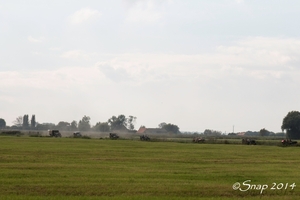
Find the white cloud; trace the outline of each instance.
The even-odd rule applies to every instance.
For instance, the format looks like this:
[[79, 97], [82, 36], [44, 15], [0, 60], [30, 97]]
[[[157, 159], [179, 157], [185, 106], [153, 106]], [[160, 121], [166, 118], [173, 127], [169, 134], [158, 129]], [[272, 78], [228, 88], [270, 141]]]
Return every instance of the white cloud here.
[[126, 20], [130, 22], [153, 22], [157, 21], [161, 19], [163, 15], [163, 12], [159, 10], [159, 6], [157, 6], [153, 0], [145, 0], [141, 1], [136, 1], [130, 9], [129, 8], [128, 14]]
[[2, 95], [0, 98], [0, 102], [4, 103], [8, 103], [12, 104], [15, 103], [15, 97], [7, 95]]
[[[139, 122], [147, 126], [154, 126], [158, 124], [155, 120], [166, 120], [170, 122], [179, 124], [184, 123], [186, 128], [181, 129], [196, 129], [199, 127], [181, 119], [191, 117], [199, 119], [206, 127], [200, 129], [208, 128], [219, 129], [214, 123], [220, 121], [220, 129], [224, 130], [224, 124], [240, 123], [240, 129], [248, 129], [247, 122], [251, 121], [255, 128], [250, 127], [251, 130], [265, 127], [269, 129], [263, 122], [270, 113], [277, 112], [281, 119], [281, 112], [287, 112], [292, 105], [296, 105], [294, 98], [289, 99], [286, 105], [281, 104], [285, 100], [284, 96], [292, 96], [300, 83], [299, 77], [300, 73], [300, 39], [252, 37], [238, 41], [230, 45], [217, 47], [215, 51], [201, 54], [144, 54], [140, 53], [124, 54], [96, 55], [79, 50], [66, 51], [60, 56], [70, 59], [75, 59], [89, 58], [88, 63], [95, 63], [88, 66], [80, 67], [65, 67], [55, 70], [23, 71], [12, 71], [0, 72], [0, 90], [6, 92], [0, 100], [6, 105], [13, 101], [9, 94], [36, 91], [31, 93], [30, 98], [35, 94], [35, 98], [39, 98], [40, 92], [51, 93], [56, 102], [64, 112], [65, 121], [70, 113], [83, 115], [92, 113], [98, 120], [100, 115], [96, 110], [101, 107], [103, 115], [111, 115], [119, 112], [133, 114], [139, 118]], [[37, 101], [43, 109], [45, 104], [52, 105], [53, 102], [44, 96], [42, 101]], [[159, 115], [158, 110], [164, 109], [166, 114], [158, 119], [152, 119], [154, 115]], [[244, 113], [253, 112], [252, 116], [256, 116], [264, 110], [260, 118], [252, 118]], [[278, 130], [272, 121], [270, 122], [271, 130]], [[123, 106], [119, 103], [120, 99], [129, 106]], [[77, 106], [83, 102], [86, 106], [82, 106], [81, 111]], [[151, 109], [153, 116], [145, 116]], [[280, 111], [273, 111], [280, 105]], [[49, 112], [58, 108], [48, 108]], [[66, 100], [62, 104], [61, 98]], [[182, 116], [178, 117], [178, 110]], [[36, 105], [31, 105], [34, 110]]]
[[72, 24], [80, 24], [86, 21], [88, 21], [94, 19], [95, 19], [101, 16], [101, 13], [99, 11], [88, 8], [82, 8], [82, 9], [77, 11], [73, 14], [68, 17], [69, 22]]
[[28, 36], [27, 40], [28, 38], [28, 41], [35, 43], [40, 43], [44, 41], [45, 37], [41, 37], [35, 38], [31, 36]]
[[[107, 94], [105, 90], [109, 85], [112, 82], [106, 78], [97, 67], [65, 67], [55, 70], [20, 71], [4, 71], [0, 72], [0, 92], [1, 90], [0, 105], [1, 109], [7, 123], [12, 122], [16, 117], [25, 113], [31, 114], [32, 113], [38, 115], [38, 122], [50, 122], [57, 123], [60, 121], [70, 121], [75, 119], [78, 120], [84, 115], [91, 115], [96, 109], [91, 105], [98, 101], [95, 99], [104, 99], [104, 97], [100, 95], [100, 92]], [[105, 116], [105, 120], [110, 116]], [[43, 113], [49, 113], [46, 115]], [[25, 103], [25, 108], [23, 105]]]
[[241, 40], [230, 46], [220, 46], [213, 52], [205, 54], [184, 55], [170, 54], [124, 54], [116, 55], [108, 60], [99, 62], [96, 66], [104, 66], [109, 67], [110, 71], [115, 73], [112, 76], [117, 76], [117, 72], [123, 72], [124, 77], [120, 80], [139, 84], [145, 82], [169, 79], [176, 80], [187, 80], [192, 81], [200, 79], [204, 82], [208, 81], [212, 78], [221, 80], [232, 79], [236, 79], [240, 80], [241, 77], [249, 79], [271, 79], [275, 80], [282, 79], [289, 77], [294, 81], [299, 82], [294, 74], [299, 74], [300, 54], [300, 40], [294, 39], [270, 38], [254, 37]]
[[88, 60], [89, 58], [88, 54], [87, 54], [80, 50], [71, 50], [69, 51], [63, 52], [61, 56], [62, 58], [73, 59], [77, 60], [79, 59], [83, 59]]
[[244, 2], [244, 0], [235, 0], [235, 2], [239, 4]]
[[11, 88], [9, 89], [18, 88], [29, 88], [57, 90], [65, 90], [77, 88], [78, 89], [82, 88], [86, 89], [92, 85], [105, 84], [109, 82], [97, 67], [67, 67], [56, 70], [46, 70], [26, 72], [8, 71], [0, 72], [0, 88]]
[[[125, 82], [137, 85], [147, 82], [157, 81], [176, 80], [200, 81], [203, 83], [212, 79], [226, 80], [227, 79], [236, 79], [240, 80], [241, 77], [249, 79], [260, 79], [258, 80], [270, 79], [277, 80], [289, 77], [294, 81], [299, 82], [294, 75], [299, 73], [300, 58], [300, 40], [296, 39], [274, 38], [252, 37], [254, 38], [246, 38], [228, 46], [220, 46], [216, 48], [214, 52], [202, 54], [193, 54], [189, 55], [179, 54], [147, 54], [135, 53], [108, 55], [95, 55], [95, 53], [87, 53], [80, 50], [75, 50], [64, 52], [61, 57], [75, 60], [82, 59], [87, 60], [90, 62], [95, 61], [95, 66], [109, 79], [115, 82]], [[101, 58], [100, 63], [95, 59]]]
[[104, 75], [111, 80], [116, 82], [120, 82], [130, 80], [130, 76], [125, 69], [121, 68], [115, 68], [111, 66], [107, 65], [101, 65], [100, 63], [99, 68]]
[[50, 47], [49, 50], [52, 51], [61, 51], [62, 49], [62, 47]]
[[[245, 71], [246, 74], [250, 72], [255, 71], [256, 72], [252, 74], [259, 74], [258, 72], [267, 70], [271, 73], [266, 73], [270, 75], [275, 74], [277, 75], [273, 77], [280, 77], [279, 74], [284, 73], [295, 73], [291, 69], [296, 69], [300, 62], [299, 58], [300, 54], [299, 52], [300, 48], [300, 40], [296, 39], [272, 38], [257, 37], [253, 37], [242, 40], [238, 42], [233, 46], [229, 46], [225, 47], [222, 46], [218, 47], [217, 52], [218, 60], [220, 60], [224, 63], [231, 66], [235, 66], [242, 67]], [[267, 77], [265, 71], [264, 76], [260, 76], [258, 78]]]
[[[201, 84], [206, 84], [213, 83], [217, 87], [223, 87], [223, 83], [230, 80], [233, 84], [242, 81], [255, 82], [256, 80], [271, 83], [288, 80], [294, 84], [300, 84], [298, 77], [300, 74], [300, 40], [294, 39], [253, 37], [241, 40], [230, 46], [219, 46], [216, 51], [211, 53], [190, 55], [168, 54], [125, 54], [103, 55], [77, 50], [65, 51], [60, 57], [77, 61], [80, 60], [83, 67], [65, 67], [58, 70], [27, 72], [22, 73], [14, 71], [10, 72], [0, 72], [0, 80], [1, 88], [23, 86], [21, 87], [61, 88], [65, 88], [69, 85], [75, 85], [79, 87], [88, 85], [123, 83], [133, 86], [139, 86], [150, 83], [173, 82], [187, 82]], [[93, 63], [91, 64], [84, 65], [84, 62]]]

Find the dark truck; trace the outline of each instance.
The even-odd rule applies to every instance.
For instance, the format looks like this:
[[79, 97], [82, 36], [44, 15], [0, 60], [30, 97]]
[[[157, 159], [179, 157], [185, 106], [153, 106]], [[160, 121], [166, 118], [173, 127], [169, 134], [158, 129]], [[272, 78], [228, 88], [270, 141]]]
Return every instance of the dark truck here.
[[60, 134], [59, 130], [48, 130], [50, 137], [61, 137], [61, 132]]

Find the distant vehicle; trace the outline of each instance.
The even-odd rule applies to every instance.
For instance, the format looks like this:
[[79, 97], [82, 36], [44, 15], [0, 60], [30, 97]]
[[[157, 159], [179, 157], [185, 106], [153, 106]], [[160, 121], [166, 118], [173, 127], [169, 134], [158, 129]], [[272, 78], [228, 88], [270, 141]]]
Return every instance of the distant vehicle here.
[[140, 135], [140, 140], [143, 141], [150, 141], [150, 137], [149, 137], [146, 135], [142, 135], [141, 137]]
[[256, 145], [256, 141], [252, 139], [242, 139], [242, 144], [252, 145]]
[[81, 133], [78, 131], [76, 132], [74, 132], [73, 135], [75, 137], [82, 137]]
[[112, 139], [118, 139], [120, 137], [115, 133], [109, 133], [109, 138]]
[[193, 138], [193, 142], [196, 143], [204, 143], [205, 141], [205, 139], [201, 137], [195, 137], [197, 138]]
[[53, 137], [61, 137], [61, 132], [60, 134], [59, 130], [48, 130], [50, 136]]
[[282, 144], [286, 146], [291, 145], [296, 145], [297, 143], [297, 141], [293, 141], [289, 139], [285, 139], [281, 141]]

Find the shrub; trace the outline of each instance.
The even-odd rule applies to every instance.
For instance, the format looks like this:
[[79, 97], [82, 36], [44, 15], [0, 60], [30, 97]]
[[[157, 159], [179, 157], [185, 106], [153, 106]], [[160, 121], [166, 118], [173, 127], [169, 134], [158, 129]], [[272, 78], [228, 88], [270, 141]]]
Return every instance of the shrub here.
[[2, 130], [1, 135], [13, 136], [17, 136], [24, 135], [20, 132], [22, 131], [3, 131]]

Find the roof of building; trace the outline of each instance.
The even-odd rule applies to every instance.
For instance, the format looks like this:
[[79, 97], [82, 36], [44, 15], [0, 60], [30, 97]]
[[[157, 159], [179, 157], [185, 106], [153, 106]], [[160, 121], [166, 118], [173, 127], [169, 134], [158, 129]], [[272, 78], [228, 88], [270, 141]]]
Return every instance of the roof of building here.
[[164, 129], [160, 128], [152, 128], [140, 127], [138, 131], [136, 132], [137, 134], [152, 133], [166, 133], [168, 132]]
[[140, 127], [138, 131], [135, 133], [139, 134], [143, 134], [146, 130], [146, 127]]

